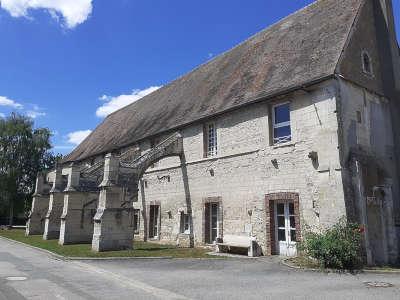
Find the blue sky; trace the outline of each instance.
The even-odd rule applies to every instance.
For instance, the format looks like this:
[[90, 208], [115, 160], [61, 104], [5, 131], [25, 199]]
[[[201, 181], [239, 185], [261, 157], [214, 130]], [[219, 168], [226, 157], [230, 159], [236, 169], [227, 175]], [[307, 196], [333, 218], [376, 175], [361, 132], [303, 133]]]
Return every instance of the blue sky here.
[[[177, 0], [173, 1], [157, 0], [115, 0], [111, 1], [91, 0], [56, 0], [51, 8], [48, 1], [38, 0], [29, 7], [31, 1], [13, 0], [0, 0], [0, 35], [2, 43], [0, 49], [0, 115], [7, 115], [13, 110], [35, 117], [35, 125], [47, 127], [53, 131], [54, 152], [69, 153], [83, 136], [96, 127], [110, 111], [138, 98], [178, 77], [289, 14], [312, 2], [311, 0], [252, 0], [250, 5], [242, 0], [209, 0], [197, 1]], [[397, 28], [400, 28], [400, 1], [394, 0]]]

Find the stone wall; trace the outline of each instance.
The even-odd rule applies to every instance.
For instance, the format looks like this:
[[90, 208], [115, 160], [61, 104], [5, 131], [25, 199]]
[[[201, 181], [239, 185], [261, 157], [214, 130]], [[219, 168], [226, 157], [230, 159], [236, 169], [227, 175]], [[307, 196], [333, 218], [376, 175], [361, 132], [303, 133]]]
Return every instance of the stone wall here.
[[[342, 148], [342, 158], [344, 167], [344, 173], [347, 202], [353, 210], [351, 214], [357, 222], [366, 225], [366, 246], [368, 262], [381, 264], [396, 261], [397, 251], [395, 227], [395, 219], [399, 220], [399, 188], [396, 182], [396, 175], [395, 150], [393, 136], [393, 132], [389, 100], [345, 80], [339, 80], [341, 97], [341, 123], [343, 135]], [[383, 202], [371, 203], [379, 200], [376, 192], [380, 187], [386, 190]], [[359, 172], [355, 171], [354, 160], [361, 166]]]
[[[319, 226], [330, 226], [346, 213], [344, 201], [337, 139], [336, 90], [333, 82], [327, 82], [307, 91], [301, 91], [284, 98], [278, 99], [274, 102], [291, 101], [292, 142], [277, 146], [271, 145], [270, 128], [270, 103], [258, 103], [221, 116], [213, 120], [217, 126], [218, 144], [218, 156], [209, 158], [203, 158], [203, 124], [192, 125], [182, 130], [188, 178], [183, 178], [179, 158], [167, 158], [159, 162], [155, 168], [149, 168], [143, 177], [144, 187], [138, 202], [134, 203], [135, 208], [143, 209], [143, 196], [146, 204], [156, 202], [161, 204], [161, 230], [160, 241], [179, 244], [182, 236], [179, 232], [180, 224], [180, 211], [186, 207], [186, 197], [184, 189], [184, 179], [189, 186], [193, 215], [194, 237], [196, 245], [204, 242], [204, 199], [211, 197], [220, 197], [222, 204], [223, 234], [241, 234], [248, 231], [255, 236], [265, 252], [266, 246], [266, 224], [265, 195], [280, 192], [293, 192], [299, 194], [301, 225]], [[318, 161], [313, 163], [308, 155], [314, 151], [318, 156]], [[139, 145], [143, 151], [147, 151], [151, 143], [147, 141]], [[144, 236], [144, 219], [142, 215], [141, 222], [140, 238]]]

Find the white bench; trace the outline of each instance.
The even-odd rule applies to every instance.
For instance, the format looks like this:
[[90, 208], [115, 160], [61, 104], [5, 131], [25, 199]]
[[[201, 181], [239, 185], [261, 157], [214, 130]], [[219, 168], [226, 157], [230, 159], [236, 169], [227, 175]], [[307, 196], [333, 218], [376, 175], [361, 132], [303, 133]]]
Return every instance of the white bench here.
[[238, 248], [246, 248], [248, 252], [248, 257], [252, 257], [256, 256], [255, 248], [256, 244], [256, 241], [255, 237], [238, 235], [224, 235], [223, 240], [223, 242], [218, 242], [214, 245], [216, 245], [216, 252], [219, 253], [226, 249], [229, 251], [231, 247]]

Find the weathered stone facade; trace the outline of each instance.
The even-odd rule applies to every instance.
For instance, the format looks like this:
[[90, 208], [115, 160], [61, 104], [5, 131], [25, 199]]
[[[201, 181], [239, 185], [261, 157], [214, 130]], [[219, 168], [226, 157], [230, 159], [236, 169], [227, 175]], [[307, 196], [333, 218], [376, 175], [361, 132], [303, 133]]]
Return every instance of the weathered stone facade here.
[[[397, 262], [400, 237], [396, 232], [400, 218], [400, 198], [398, 168], [399, 146], [397, 138], [399, 134], [398, 117], [392, 113], [400, 91], [382, 85], [383, 72], [390, 66], [396, 71], [395, 58], [389, 62], [382, 60], [377, 36], [380, 31], [370, 19], [381, 18], [376, 11], [381, 8], [378, 0], [360, 0], [359, 11], [349, 32], [349, 38], [337, 59], [338, 68], [332, 76], [321, 78], [249, 104], [217, 114], [208, 116], [165, 132], [138, 140], [110, 152], [98, 154], [74, 162], [64, 161], [63, 170], [57, 169], [54, 174], [44, 238], [60, 238], [60, 243], [91, 242], [94, 251], [132, 248], [132, 238], [173, 244], [184, 247], [205, 245], [223, 240], [224, 235], [244, 235], [254, 237], [263, 255], [280, 254], [280, 216], [286, 215], [286, 226], [291, 242], [300, 241], [305, 227], [317, 230], [329, 227], [343, 217], [366, 226], [364, 250], [368, 264], [380, 264]], [[290, 141], [279, 143], [274, 142], [274, 106], [289, 102], [290, 112]], [[37, 233], [40, 206], [35, 197], [28, 233]], [[368, 53], [373, 72], [366, 74], [363, 53]], [[359, 29], [365, 21], [368, 26], [364, 27], [372, 42], [365, 43]], [[212, 124], [213, 140], [212, 155], [209, 155], [209, 124]], [[61, 234], [57, 233], [57, 221], [61, 227]], [[276, 203], [282, 203], [282, 212]]]

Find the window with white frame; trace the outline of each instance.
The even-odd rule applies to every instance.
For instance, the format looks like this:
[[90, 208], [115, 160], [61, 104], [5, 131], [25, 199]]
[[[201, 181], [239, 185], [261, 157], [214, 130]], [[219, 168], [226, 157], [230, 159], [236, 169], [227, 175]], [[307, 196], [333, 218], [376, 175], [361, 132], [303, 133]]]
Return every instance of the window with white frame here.
[[273, 144], [279, 144], [291, 141], [291, 135], [290, 112], [290, 103], [289, 102], [281, 104], [275, 105], [274, 104], [272, 112], [273, 134]]
[[217, 143], [217, 132], [216, 128], [215, 123], [209, 123], [205, 125], [204, 140], [205, 138], [205, 152], [206, 150], [205, 156], [208, 157], [216, 156], [218, 148]]
[[180, 226], [180, 232], [185, 234], [189, 234], [190, 232], [190, 218], [189, 214], [187, 214], [182, 211], [180, 221], [181, 221]]

